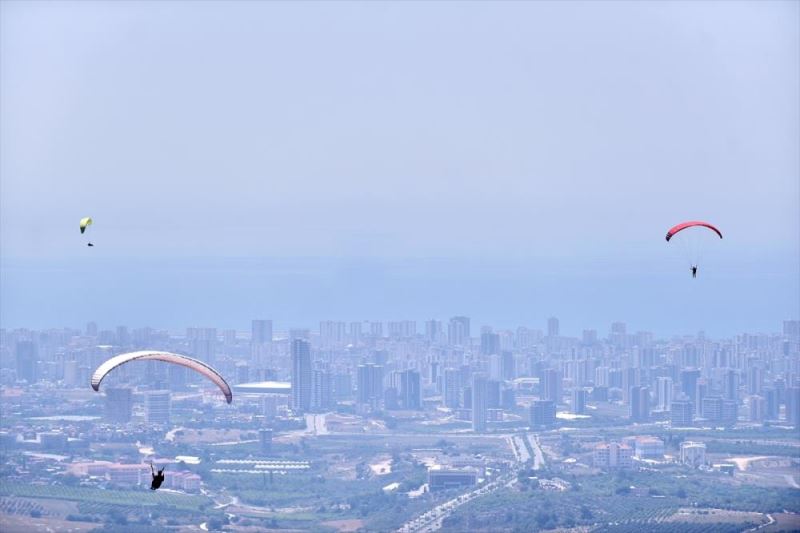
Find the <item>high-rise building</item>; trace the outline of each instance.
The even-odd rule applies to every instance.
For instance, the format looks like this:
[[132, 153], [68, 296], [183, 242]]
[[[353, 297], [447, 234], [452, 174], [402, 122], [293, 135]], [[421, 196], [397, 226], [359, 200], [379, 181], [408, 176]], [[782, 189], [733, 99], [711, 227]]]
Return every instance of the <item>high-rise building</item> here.
[[623, 348], [627, 347], [627, 337], [626, 324], [623, 322], [614, 322], [611, 326], [610, 341], [612, 345], [618, 348]]
[[79, 366], [78, 361], [74, 360], [68, 360], [64, 362], [64, 368], [63, 381], [65, 386], [69, 387], [73, 387], [81, 385], [79, 377]]
[[36, 382], [38, 375], [37, 369], [38, 367], [38, 357], [36, 345], [31, 341], [21, 341], [16, 343], [16, 374], [18, 380], [24, 380], [30, 383]]
[[649, 416], [649, 388], [647, 387], [635, 386], [630, 388], [630, 401], [629, 408], [630, 420], [636, 422], [643, 422], [648, 420]]
[[708, 421], [730, 426], [737, 423], [738, 408], [737, 402], [730, 400], [726, 400], [719, 396], [706, 396], [703, 400], [702, 416]]
[[695, 396], [696, 414], [697, 416], [702, 417], [704, 416], [703, 411], [703, 403], [705, 399], [709, 392], [709, 384], [707, 380], [703, 378], [697, 379]]
[[416, 321], [406, 320], [402, 321], [396, 321], [388, 322], [387, 326], [389, 331], [389, 337], [395, 339], [408, 339], [416, 336]]
[[187, 338], [189, 346], [189, 351], [192, 356], [204, 362], [213, 366], [215, 362], [216, 355], [217, 333], [216, 328], [187, 328]]
[[534, 400], [530, 409], [530, 423], [533, 428], [543, 428], [553, 426], [556, 422], [556, 407], [555, 402], [548, 400]]
[[260, 345], [271, 344], [273, 339], [273, 324], [272, 320], [255, 319], [251, 323], [251, 344]]
[[516, 373], [515, 362], [513, 354], [511, 351], [501, 351], [501, 362], [500, 366], [501, 372], [501, 379], [510, 381], [516, 377]]
[[460, 316], [452, 317], [448, 324], [448, 342], [450, 345], [461, 346], [465, 346], [469, 344], [470, 338], [470, 320], [468, 317]]
[[764, 418], [768, 420], [777, 420], [779, 415], [779, 406], [778, 393], [776, 387], [766, 387], [763, 389], [764, 405]]
[[764, 372], [762, 368], [753, 366], [755, 367], [750, 367], [747, 373], [747, 392], [751, 395], [760, 395], [763, 383], [763, 376]]
[[372, 409], [378, 409], [384, 398], [383, 379], [383, 366], [371, 364], [358, 365], [357, 372], [357, 402], [363, 406], [366, 406]]
[[131, 420], [132, 410], [132, 390], [129, 388], [116, 388], [110, 387], [105, 389], [105, 417], [109, 422], [116, 423], [126, 423]]
[[682, 370], [680, 374], [681, 388], [682, 393], [689, 397], [693, 404], [697, 404], [696, 392], [697, 394], [697, 382], [700, 376], [700, 370], [696, 369], [689, 369], [685, 370]]
[[516, 395], [516, 391], [512, 388], [501, 389], [501, 407], [506, 410], [511, 411], [515, 410], [517, 408]]
[[631, 403], [630, 391], [635, 387], [641, 385], [641, 373], [639, 368], [633, 367], [629, 367], [622, 370], [622, 375], [621, 373], [622, 380], [623, 402], [627, 404]]
[[499, 354], [500, 350], [500, 336], [496, 333], [489, 332], [481, 333], [481, 354], [486, 355]]
[[293, 340], [291, 346], [292, 371], [291, 374], [291, 396], [290, 407], [294, 412], [301, 413], [308, 411], [311, 407], [312, 385], [312, 369], [310, 349], [310, 342], [299, 338]]
[[734, 370], [730, 369], [725, 372], [724, 377], [724, 382], [723, 386], [724, 390], [724, 397], [729, 400], [738, 400], [739, 378], [739, 374]]
[[442, 322], [435, 320], [429, 320], [425, 322], [425, 339], [429, 342], [435, 342], [442, 336], [443, 332]]
[[171, 395], [169, 390], [159, 390], [157, 391], [150, 391], [145, 394], [146, 420], [148, 424], [168, 424], [170, 420], [171, 402]]
[[238, 384], [247, 383], [250, 381], [250, 368], [248, 364], [242, 362], [236, 364], [236, 379]]
[[86, 335], [90, 337], [96, 337], [98, 333], [98, 327], [96, 323], [94, 322], [88, 322], [86, 326]]
[[448, 368], [444, 370], [443, 377], [443, 398], [445, 407], [455, 409], [459, 407], [462, 384], [460, 372], [456, 369]]
[[329, 372], [321, 370], [312, 370], [312, 377], [311, 402], [311, 410], [316, 411], [322, 411], [330, 409], [333, 404], [332, 383], [332, 377]]
[[693, 424], [693, 405], [691, 401], [687, 400], [672, 400], [670, 411], [670, 422], [672, 427], [691, 427]]
[[541, 374], [540, 382], [541, 392], [541, 399], [550, 400], [557, 404], [561, 403], [562, 395], [562, 375], [560, 371], [553, 369], [545, 369]]
[[752, 395], [747, 398], [747, 402], [749, 418], [750, 422], [762, 422], [766, 417], [766, 401], [762, 396]]
[[333, 395], [336, 400], [348, 400], [352, 399], [353, 394], [352, 377], [350, 373], [338, 373], [333, 375]]
[[582, 335], [582, 344], [586, 346], [590, 346], [597, 343], [597, 331], [593, 329], [583, 330]]
[[485, 376], [480, 374], [474, 374], [472, 381], [472, 430], [476, 432], [485, 432], [487, 421], [487, 380]]
[[587, 391], [582, 388], [577, 388], [572, 390], [572, 404], [571, 409], [574, 414], [585, 414], [586, 410]]
[[785, 407], [786, 419], [787, 423], [794, 426], [796, 429], [800, 429], [800, 388], [796, 387], [787, 387], [785, 390], [786, 398]]
[[407, 370], [399, 373], [397, 387], [399, 405], [401, 409], [417, 410], [421, 408], [421, 389], [420, 385], [421, 381], [419, 372], [412, 370]]
[[559, 330], [559, 322], [558, 318], [554, 317], [550, 317], [548, 320], [547, 325], [548, 337], [555, 337], [559, 336], [560, 331]]
[[309, 341], [310, 337], [310, 330], [307, 328], [291, 328], [289, 331], [289, 339], [292, 343], [295, 339], [299, 339]]
[[320, 324], [320, 339], [326, 343], [339, 343], [344, 342], [347, 338], [347, 326], [345, 322], [337, 321], [322, 321]]
[[498, 380], [489, 379], [486, 381], [487, 399], [487, 409], [497, 409], [501, 407], [501, 382]]
[[657, 387], [656, 394], [657, 392], [657, 411], [668, 411], [670, 410], [673, 397], [673, 381], [671, 377], [659, 376], [656, 383]]
[[357, 344], [361, 342], [362, 338], [362, 322], [351, 322], [349, 326], [349, 338], [351, 343]]

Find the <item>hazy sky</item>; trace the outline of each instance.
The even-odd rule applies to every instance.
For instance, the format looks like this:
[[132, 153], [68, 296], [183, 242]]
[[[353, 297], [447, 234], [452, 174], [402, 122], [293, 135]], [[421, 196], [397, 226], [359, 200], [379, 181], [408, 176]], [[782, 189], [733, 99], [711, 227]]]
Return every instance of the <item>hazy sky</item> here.
[[[0, 6], [0, 251], [2, 258], [0, 320], [4, 327], [78, 325], [91, 318], [100, 322], [177, 327], [199, 323], [244, 328], [257, 315], [312, 326], [319, 318], [442, 318], [464, 312], [488, 323], [534, 323], [555, 312], [575, 331], [625, 318], [638, 329], [732, 332], [740, 328], [778, 329], [781, 318], [797, 318], [800, 298], [800, 5], [796, 2], [333, 3], [3, 2]], [[662, 238], [668, 226], [691, 217], [716, 222], [726, 235], [695, 284]], [[77, 231], [77, 220], [92, 215], [91, 249]]]

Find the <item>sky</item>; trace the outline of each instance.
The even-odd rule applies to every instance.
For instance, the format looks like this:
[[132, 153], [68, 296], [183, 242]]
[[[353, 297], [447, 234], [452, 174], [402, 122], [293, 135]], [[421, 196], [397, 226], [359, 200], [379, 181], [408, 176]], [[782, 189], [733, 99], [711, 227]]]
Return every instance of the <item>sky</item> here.
[[[625, 319], [632, 328], [660, 333], [770, 331], [800, 314], [800, 9], [798, 2], [511, 2], [367, 3], [185, 2], [0, 2], [0, 326], [5, 327], [80, 326], [85, 322], [178, 328], [205, 325], [246, 329], [251, 318], [273, 318], [281, 326], [314, 326], [320, 319], [425, 319], [467, 314], [478, 324], [543, 326], [548, 315], [558, 315], [567, 334]], [[678, 251], [663, 240], [668, 227], [695, 218], [715, 222], [726, 236], [705, 252], [697, 281]], [[82, 216], [93, 216], [90, 249], [76, 227]]]

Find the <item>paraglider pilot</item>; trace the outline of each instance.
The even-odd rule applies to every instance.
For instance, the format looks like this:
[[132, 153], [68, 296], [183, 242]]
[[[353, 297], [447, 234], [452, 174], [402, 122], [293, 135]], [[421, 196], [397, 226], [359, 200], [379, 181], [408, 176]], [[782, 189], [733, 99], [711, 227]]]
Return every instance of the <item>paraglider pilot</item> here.
[[693, 278], [696, 278], [697, 274], [697, 269], [698, 269], [697, 265], [692, 265], [691, 270]]
[[160, 487], [163, 482], [165, 478], [164, 473], [165, 467], [159, 470], [156, 475], [152, 462], [150, 463], [152, 475], [151, 490], [156, 490]]

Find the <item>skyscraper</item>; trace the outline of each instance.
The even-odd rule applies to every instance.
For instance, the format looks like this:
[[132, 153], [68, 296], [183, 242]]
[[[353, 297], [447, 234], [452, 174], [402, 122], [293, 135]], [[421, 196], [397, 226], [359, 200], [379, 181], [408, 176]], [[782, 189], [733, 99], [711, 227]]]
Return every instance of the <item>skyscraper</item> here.
[[312, 370], [312, 377], [311, 406], [312, 411], [323, 411], [331, 408], [333, 404], [332, 385], [332, 377], [329, 372], [321, 370]]
[[534, 400], [530, 409], [530, 425], [534, 428], [544, 428], [554, 425], [556, 421], [556, 406], [554, 402], [549, 400]]
[[449, 345], [464, 346], [468, 344], [470, 339], [470, 319], [467, 317], [461, 316], [457, 316], [450, 319], [448, 326], [448, 341]]
[[550, 400], [557, 404], [561, 403], [562, 393], [562, 375], [560, 371], [553, 369], [546, 369], [542, 372], [540, 381], [541, 395], [541, 399]]
[[310, 349], [310, 345], [308, 341], [301, 339], [293, 339], [291, 346], [292, 369], [291, 378], [291, 399], [290, 406], [292, 410], [298, 413], [302, 413], [307, 411], [311, 408], [312, 372]]
[[443, 333], [442, 322], [435, 320], [429, 320], [425, 322], [425, 339], [430, 342], [434, 342], [438, 340]]
[[378, 409], [383, 399], [384, 394], [383, 385], [383, 367], [378, 365], [370, 364], [358, 365], [357, 372], [357, 399], [359, 404], [366, 406], [372, 409]]
[[636, 422], [643, 422], [649, 419], [649, 387], [635, 386], [630, 388], [630, 420]]
[[559, 322], [558, 318], [554, 317], [550, 317], [547, 323], [548, 337], [555, 337], [559, 336]]
[[752, 395], [747, 398], [747, 402], [749, 417], [750, 422], [762, 422], [766, 417], [766, 404], [765, 400], [762, 396]]
[[145, 393], [146, 420], [148, 424], [168, 424], [170, 420], [171, 402], [171, 396], [170, 391], [164, 390], [158, 390]]
[[110, 387], [105, 389], [105, 417], [109, 422], [116, 423], [126, 423], [131, 420], [132, 410], [132, 390], [129, 388], [116, 388]]
[[421, 404], [420, 373], [413, 370], [407, 370], [400, 373], [399, 380], [399, 404], [402, 409], [416, 410], [421, 408]]
[[704, 416], [703, 410], [703, 403], [705, 398], [708, 394], [709, 390], [709, 386], [708, 381], [704, 378], [699, 378], [696, 383], [696, 390], [695, 394], [694, 399], [696, 403], [696, 416]]
[[670, 411], [673, 395], [673, 380], [669, 377], [659, 376], [657, 379], [657, 411]]
[[38, 358], [36, 345], [31, 341], [21, 341], [16, 343], [16, 374], [18, 380], [24, 380], [30, 383], [34, 383], [37, 379], [37, 360]]
[[501, 354], [501, 379], [506, 380], [512, 380], [516, 377], [516, 373], [515, 362], [513, 354], [511, 351], [502, 351]]
[[739, 380], [739, 374], [735, 370], [731, 369], [725, 372], [724, 377], [724, 383], [723, 385], [725, 398], [729, 400], [738, 400]]
[[215, 361], [217, 338], [217, 333], [216, 328], [187, 328], [187, 338], [189, 346], [189, 351], [192, 356], [210, 365], [214, 365]]
[[670, 423], [672, 427], [691, 427], [693, 424], [693, 405], [691, 401], [687, 400], [674, 400], [671, 405], [670, 412]]
[[444, 405], [449, 408], [454, 409], [458, 408], [460, 403], [461, 386], [461, 373], [456, 369], [448, 368], [444, 370], [443, 377], [443, 395]]
[[572, 413], [577, 414], [585, 414], [586, 409], [586, 405], [587, 391], [582, 388], [577, 388], [572, 390]]
[[696, 369], [687, 369], [680, 372], [681, 388], [681, 392], [685, 395], [689, 397], [693, 404], [695, 404], [697, 400], [696, 396], [697, 390], [697, 382], [700, 376], [700, 370]]
[[481, 374], [474, 374], [472, 381], [472, 430], [476, 432], [485, 432], [487, 421], [487, 380], [485, 376]]
[[794, 426], [796, 429], [800, 429], [800, 388], [796, 387], [787, 387], [785, 390], [786, 395], [785, 410], [787, 423]]
[[251, 343], [257, 345], [271, 344], [273, 337], [273, 325], [272, 320], [255, 319], [257, 320], [252, 320], [251, 327]]
[[499, 354], [500, 350], [500, 338], [498, 334], [490, 332], [486, 332], [481, 334], [481, 354], [486, 355]]

